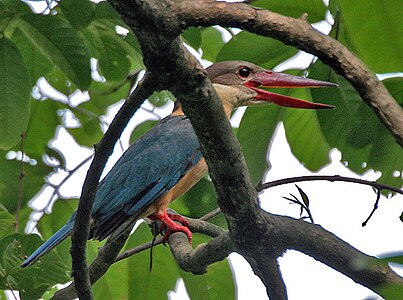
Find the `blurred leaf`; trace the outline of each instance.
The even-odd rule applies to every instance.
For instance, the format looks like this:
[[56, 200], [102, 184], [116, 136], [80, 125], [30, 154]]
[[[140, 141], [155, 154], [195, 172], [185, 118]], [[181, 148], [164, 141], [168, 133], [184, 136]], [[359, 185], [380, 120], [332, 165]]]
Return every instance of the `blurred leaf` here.
[[[126, 280], [130, 280], [128, 283], [128, 294], [126, 298], [133, 300], [139, 299], [143, 300], [150, 299], [166, 299], [168, 291], [174, 290], [176, 283], [180, 276], [179, 268], [168, 248], [162, 246], [158, 246], [153, 249], [153, 266], [150, 272], [150, 251], [143, 251], [125, 260], [115, 264], [112, 268], [119, 269], [127, 264], [127, 273]], [[130, 249], [136, 246], [151, 240], [152, 236], [148, 224], [142, 223], [128, 240], [125, 249]], [[113, 299], [120, 298], [115, 296]], [[94, 290], [97, 288], [95, 284]]]
[[176, 98], [170, 91], [164, 90], [163, 91], [155, 92], [148, 98], [148, 101], [156, 107], [161, 107], [165, 105], [171, 101], [174, 101]]
[[329, 71], [329, 68], [318, 61], [314, 65], [310, 74], [313, 77], [317, 79], [328, 80], [330, 75], [331, 81], [339, 84], [339, 88], [325, 89], [312, 89], [311, 92], [315, 102], [321, 102], [334, 105], [337, 107], [329, 113], [320, 111], [317, 112], [319, 122], [321, 126], [323, 134], [330, 146], [338, 148], [342, 154], [342, 161], [346, 161], [350, 169], [360, 174], [366, 170], [372, 168], [383, 173], [378, 181], [389, 185], [401, 187], [403, 183], [402, 178], [394, 176], [393, 171], [401, 172], [403, 169], [403, 150], [395, 141], [393, 137], [376, 116], [374, 111], [364, 104], [359, 95], [347, 81], [341, 77]]
[[90, 64], [90, 55], [89, 50], [85, 47], [82, 39], [66, 20], [60, 16], [56, 15], [47, 16], [30, 14], [22, 16], [19, 20], [18, 24], [20, 29], [25, 33], [44, 55], [48, 58], [66, 74], [72, 82], [82, 89], [88, 89], [92, 82]]
[[[21, 161], [15, 159], [11, 160], [6, 158], [6, 152], [0, 152], [0, 201], [10, 213], [14, 214], [16, 210], [19, 188], [21, 169]], [[34, 197], [41, 189], [45, 183], [45, 177], [54, 169], [44, 164], [42, 160], [38, 160], [35, 165], [28, 163], [24, 163], [24, 185], [22, 207], [25, 207], [28, 201]]]
[[304, 13], [307, 13], [309, 22], [313, 23], [318, 22], [325, 19], [326, 8], [322, 0], [265, 0], [253, 1], [253, 6], [264, 8], [269, 10], [283, 15], [292, 17], [296, 18], [300, 18]]
[[14, 216], [8, 212], [6, 208], [0, 203], [0, 239], [14, 232], [15, 228], [16, 221]]
[[147, 120], [135, 127], [130, 137], [130, 143], [132, 143], [138, 139], [139, 138], [156, 125], [159, 121], [151, 120]]
[[103, 133], [101, 129], [99, 121], [96, 119], [90, 119], [86, 121], [84, 122], [86, 123], [82, 123], [80, 127], [76, 128], [68, 128], [67, 130], [73, 137], [78, 144], [84, 146], [91, 148], [97, 143], [98, 143], [103, 136]]
[[89, 90], [90, 100], [79, 105], [79, 107], [84, 109], [95, 113], [98, 115], [102, 115], [106, 113], [108, 107], [113, 104], [124, 99], [126, 99], [129, 94], [130, 90], [130, 81], [120, 83], [106, 82], [94, 82]]
[[403, 288], [401, 284], [388, 284], [390, 285], [385, 285], [380, 288], [379, 290], [379, 294], [385, 299], [399, 299], [403, 293]]
[[[225, 261], [218, 262], [208, 266], [208, 273], [201, 275], [193, 275], [192, 273], [181, 270], [181, 276], [183, 279], [190, 299], [194, 300], [215, 299], [236, 299], [236, 287], [234, 275], [232, 273], [228, 260], [223, 260]], [[195, 235], [194, 238], [195, 239], [194, 243], [199, 244], [207, 242], [209, 240], [205, 236]]]
[[217, 57], [217, 61], [236, 60], [242, 60], [251, 62], [268, 69], [271, 69], [285, 60], [290, 58], [295, 55], [298, 51], [297, 49], [290, 46], [286, 46], [280, 41], [270, 38], [243, 31], [235, 36], [222, 48]]
[[116, 11], [111, 5], [108, 1], [103, 1], [98, 3], [95, 7], [93, 18], [95, 20], [109, 19], [117, 21], [121, 21], [120, 17]]
[[202, 58], [210, 61], [215, 62], [218, 54], [224, 45], [222, 34], [218, 30], [213, 27], [210, 27], [203, 30], [202, 31], [202, 44], [201, 48], [203, 53]]
[[39, 101], [33, 100], [31, 103], [31, 113], [26, 135], [24, 151], [30, 157], [40, 160], [45, 153], [49, 142], [55, 135], [56, 129], [59, 124], [59, 118], [57, 115], [58, 106], [56, 102], [51, 100]]
[[71, 94], [73, 93], [73, 91], [77, 89], [76, 85], [73, 83], [71, 81], [60, 69], [56, 68], [53, 72], [45, 76], [46, 79], [51, 86], [66, 97]]
[[0, 288], [5, 289], [14, 289], [20, 291], [21, 299], [39, 299], [44, 292], [55, 284], [59, 283], [63, 283], [71, 280], [67, 273], [68, 269], [56, 254], [51, 252], [44, 257], [32, 266], [22, 269], [20, 265], [28, 254], [32, 253], [42, 242], [38, 235], [27, 235], [15, 234], [6, 237], [0, 240], [0, 268], [3, 272], [0, 272]]
[[243, 153], [246, 160], [250, 175], [253, 183], [256, 184], [262, 180], [263, 175], [269, 167], [267, 157], [268, 147], [280, 119], [281, 111], [280, 107], [272, 105], [266, 105], [268, 106], [254, 107], [248, 107], [241, 121], [237, 136], [242, 148]]
[[[63, 226], [68, 220], [76, 209], [78, 205], [78, 199], [58, 199], [55, 203], [50, 214], [45, 214], [40, 220], [37, 224], [38, 231], [40, 232], [44, 240], [48, 239]], [[70, 251], [71, 241], [69, 237], [68, 239], [60, 244], [54, 249], [51, 251], [58, 254], [62, 260], [67, 266], [71, 266], [71, 258]], [[92, 243], [87, 243], [87, 246], [90, 247]]]
[[58, 7], [60, 7], [63, 14], [69, 22], [73, 27], [79, 30], [88, 26], [91, 21], [94, 14], [94, 3], [88, 0], [63, 0], [65, 1], [60, 1]]
[[[329, 162], [329, 153], [331, 149], [323, 135], [317, 116], [316, 111], [312, 110], [292, 109], [286, 109], [283, 119], [287, 140], [290, 146], [292, 152], [305, 167], [312, 171], [316, 171]], [[311, 100], [307, 90], [299, 89], [290, 90], [290, 95], [300, 99]], [[325, 113], [331, 114], [333, 110], [329, 110]]]
[[194, 27], [190, 27], [182, 33], [182, 36], [185, 42], [189, 45], [196, 50], [198, 50], [202, 45], [202, 31], [200, 28]]
[[393, 78], [389, 78], [382, 81], [382, 82], [386, 87], [397, 102], [402, 106], [403, 106], [403, 77], [395, 77]]
[[22, 31], [17, 28], [14, 32], [11, 39], [13, 43], [17, 46], [22, 56], [29, 73], [30, 74], [31, 84], [36, 84], [37, 80], [41, 77], [46, 75], [53, 71], [54, 66], [39, 50], [32, 42]]
[[[376, 73], [399, 72], [403, 71], [403, 61], [400, 54], [403, 53], [403, 39], [399, 38], [403, 35], [403, 24], [402, 20], [403, 10], [403, 6], [400, 0], [375, 0], [371, 1], [359, 0], [355, 1], [345, 0], [339, 0], [339, 6], [343, 24], [346, 28], [347, 33], [351, 38], [347, 46], [352, 48], [363, 61]], [[362, 25], [365, 21], [365, 26]]]
[[111, 33], [107, 31], [99, 31], [100, 42], [103, 44], [98, 46], [98, 50], [100, 51], [99, 65], [100, 73], [108, 80], [120, 81], [126, 78], [131, 68], [131, 63], [129, 58], [129, 54], [126, 50], [124, 46], [125, 42], [123, 40], [119, 35]]
[[0, 92], [1, 97], [0, 106], [0, 149], [9, 149], [18, 143], [21, 139], [21, 135], [27, 128], [29, 117], [29, 104], [31, 88], [28, 71], [24, 62], [18, 49], [11, 41], [4, 37], [0, 38]]

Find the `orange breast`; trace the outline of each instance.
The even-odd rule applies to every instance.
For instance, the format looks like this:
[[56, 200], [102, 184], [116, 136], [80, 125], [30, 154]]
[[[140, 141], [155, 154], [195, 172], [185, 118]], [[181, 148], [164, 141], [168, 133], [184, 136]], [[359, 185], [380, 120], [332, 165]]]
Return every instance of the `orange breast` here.
[[170, 202], [176, 199], [181, 196], [185, 193], [195, 184], [202, 178], [207, 171], [207, 165], [203, 157], [194, 167], [192, 167], [188, 172], [171, 190], [166, 193], [149, 207], [143, 215], [144, 217], [149, 215], [153, 213], [162, 211], [166, 209]]

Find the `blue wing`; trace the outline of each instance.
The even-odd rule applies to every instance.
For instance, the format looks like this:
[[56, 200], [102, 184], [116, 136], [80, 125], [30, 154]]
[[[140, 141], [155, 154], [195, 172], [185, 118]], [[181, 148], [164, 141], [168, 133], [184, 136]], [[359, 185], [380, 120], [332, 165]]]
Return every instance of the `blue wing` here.
[[102, 240], [109, 235], [128, 220], [138, 218], [154, 202], [176, 185], [192, 166], [196, 165], [202, 156], [197, 138], [188, 118], [184, 116], [166, 118], [135, 142], [129, 148], [100, 183], [96, 197], [92, 214], [93, 218], [92, 237]]
[[[92, 212], [91, 237], [101, 240], [126, 224], [130, 221], [140, 217], [143, 212], [153, 203], [177, 184], [180, 180], [202, 157], [199, 144], [189, 119], [185, 115], [166, 118], [131, 145], [101, 182], [98, 188]], [[65, 225], [31, 255], [22, 265], [24, 267], [31, 264], [53, 248], [70, 235], [74, 225], [75, 213]]]

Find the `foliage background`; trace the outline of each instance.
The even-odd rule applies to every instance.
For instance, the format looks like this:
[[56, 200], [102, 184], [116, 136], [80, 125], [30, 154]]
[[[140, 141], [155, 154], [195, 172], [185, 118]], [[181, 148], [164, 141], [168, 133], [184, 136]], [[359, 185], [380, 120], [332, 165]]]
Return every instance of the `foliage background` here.
[[[52, 235], [64, 222], [76, 207], [76, 199], [65, 199], [49, 179], [57, 172], [74, 176], [62, 150], [52, 147], [50, 142], [63, 130], [67, 131], [79, 146], [90, 148], [99, 141], [107, 125], [104, 117], [109, 107], [126, 98], [136, 81], [138, 72], [143, 69], [141, 52], [135, 36], [120, 19], [107, 2], [94, 3], [89, 1], [63, 0], [50, 10], [34, 13], [28, 4], [21, 1], [0, 0], [0, 9], [0, 193], [0, 288], [20, 290], [22, 299], [36, 299], [55, 284], [69, 281], [70, 258], [68, 254], [69, 243], [63, 244], [33, 267], [21, 270], [19, 266], [25, 255], [32, 252], [41, 242], [36, 235], [24, 235], [24, 231], [33, 216], [36, 220], [41, 213], [32, 215], [33, 210], [27, 203], [46, 187], [54, 189], [52, 214], [43, 216], [36, 226], [44, 239]], [[349, 83], [319, 61], [313, 60], [306, 70], [292, 70], [291, 73], [339, 83], [339, 89], [303, 90], [284, 90], [280, 92], [300, 98], [337, 105], [337, 109], [331, 112], [292, 110], [271, 106], [247, 109], [236, 132], [244, 153], [253, 181], [259, 183], [268, 169], [267, 152], [279, 122], [283, 122], [288, 142], [293, 153], [308, 170], [316, 171], [328, 164], [330, 149], [337, 148], [341, 153], [343, 162], [353, 171], [360, 174], [372, 169], [381, 172], [379, 182], [398, 187], [402, 187], [403, 151], [374, 113], [361, 99]], [[346, 0], [330, 0], [328, 7], [320, 0], [258, 0], [253, 5], [296, 18], [307, 12], [311, 23], [325, 20], [327, 14], [333, 16], [334, 22], [330, 34], [354, 52], [377, 74], [402, 72], [403, 26], [401, 19], [403, 8], [399, 0], [350, 1]], [[192, 299], [207, 297], [234, 299], [236, 287], [227, 261], [210, 266], [208, 274], [198, 277], [185, 273], [178, 268], [167, 249], [160, 247], [154, 254], [155, 269], [149, 273], [147, 254], [138, 255], [117, 264], [93, 287], [96, 299], [124, 298], [131, 299], [158, 299], [174, 288], [178, 278], [182, 277]], [[231, 29], [205, 28], [190, 28], [182, 34], [184, 42], [200, 53], [202, 58], [211, 62], [234, 59], [250, 61], [269, 69], [296, 55], [298, 51], [275, 40], [245, 32], [236, 33]], [[214, 192], [209, 179], [205, 178], [187, 194], [173, 204], [173, 208], [179, 212], [192, 217], [199, 217], [216, 207]], [[392, 77], [383, 81], [396, 100], [403, 106], [403, 86], [401, 77]], [[174, 98], [169, 92], [161, 92], [148, 99], [152, 107], [165, 107]], [[130, 248], [150, 239], [149, 230], [142, 225], [125, 247]], [[136, 127], [131, 135], [131, 142], [154, 125], [156, 120], [149, 120]], [[90, 260], [95, 256], [99, 243], [90, 243]], [[222, 30], [228, 31], [233, 37], [227, 42], [223, 41]], [[60, 94], [48, 94], [44, 87], [48, 84]], [[223, 217], [218, 217], [215, 222], [225, 227]], [[195, 243], [203, 242], [205, 238], [196, 236]], [[89, 101], [75, 101], [82, 96]]]

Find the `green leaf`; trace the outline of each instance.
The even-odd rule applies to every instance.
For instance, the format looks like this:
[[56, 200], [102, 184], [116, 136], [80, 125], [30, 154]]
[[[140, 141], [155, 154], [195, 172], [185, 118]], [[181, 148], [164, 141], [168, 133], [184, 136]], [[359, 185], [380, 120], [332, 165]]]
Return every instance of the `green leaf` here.
[[257, 35], [249, 32], [241, 32], [235, 36], [222, 48], [217, 57], [217, 61], [236, 60], [242, 60], [254, 63], [268, 69], [271, 69], [285, 60], [290, 58], [295, 55], [298, 51], [297, 49], [283, 44], [283, 43], [274, 39]]
[[216, 61], [218, 53], [219, 53], [224, 44], [221, 32], [220, 32], [216, 29], [213, 27], [209, 27], [209, 28], [202, 30], [202, 44], [201, 48], [203, 53], [201, 58], [211, 61]]
[[31, 88], [28, 71], [26, 66], [17, 47], [9, 40], [3, 37], [0, 41], [0, 93], [1, 97], [0, 102], [0, 149], [9, 149], [18, 143], [21, 139], [21, 135], [27, 128], [29, 117], [29, 104]]
[[[184, 281], [189, 296], [191, 300], [218, 299], [236, 299], [236, 287], [234, 279], [228, 260], [225, 260], [208, 266], [208, 273], [201, 275], [193, 275], [192, 273], [181, 271], [181, 275]], [[204, 236], [195, 235], [194, 244], [206, 243], [209, 240]]]
[[[45, 240], [49, 239], [52, 235], [60, 229], [68, 220], [76, 209], [78, 204], [78, 199], [60, 199], [55, 202], [52, 208], [52, 212], [43, 216], [37, 224], [38, 229], [44, 239]], [[70, 249], [71, 243], [69, 237], [68, 239], [57, 246], [52, 252], [57, 253], [61, 258], [64, 264], [71, 267], [71, 260]], [[90, 247], [92, 243], [87, 243], [87, 246]]]
[[55, 134], [57, 126], [59, 125], [59, 117], [57, 116], [58, 104], [54, 101], [50, 100], [40, 101], [33, 100], [31, 103], [31, 110], [30, 121], [27, 129], [24, 147], [25, 153], [30, 157], [40, 160], [46, 152], [48, 144]]
[[[6, 152], [0, 150], [0, 201], [6, 208], [9, 212], [14, 214], [16, 210], [18, 201], [18, 195], [20, 187], [21, 161], [15, 159], [11, 160], [6, 158]], [[36, 164], [28, 163], [24, 163], [24, 174], [25, 172], [23, 189], [22, 207], [26, 206], [27, 202], [31, 199], [38, 193], [45, 183], [45, 177], [54, 169], [44, 164], [42, 160], [38, 160]]]
[[38, 49], [67, 75], [71, 81], [75, 83], [81, 89], [88, 89], [91, 84], [90, 53], [86, 47], [82, 39], [66, 20], [60, 16], [56, 15], [47, 16], [30, 14], [22, 16], [19, 20], [18, 24], [20, 29], [28, 36]]
[[161, 107], [165, 105], [171, 101], [174, 101], [176, 98], [170, 91], [164, 90], [163, 91], [155, 92], [148, 98], [148, 101], [156, 107]]
[[63, 14], [69, 22], [75, 29], [80, 30], [88, 26], [91, 21], [94, 14], [94, 5], [91, 1], [85, 0], [65, 0], [59, 2], [59, 6]]
[[99, 121], [96, 119], [91, 119], [81, 124], [83, 126], [76, 128], [68, 128], [67, 130], [73, 137], [78, 144], [91, 148], [93, 148], [94, 144], [98, 143], [102, 137], [103, 133], [101, 129]]
[[[317, 116], [316, 111], [310, 110], [286, 109], [283, 119], [287, 140], [290, 146], [292, 152], [305, 167], [312, 171], [316, 171], [329, 162], [329, 153], [331, 149], [323, 135]], [[291, 95], [296, 98], [309, 100], [309, 96], [306, 90], [299, 89], [291, 91]], [[325, 113], [331, 114], [333, 110], [329, 110]]]
[[0, 239], [14, 232], [15, 228], [16, 221], [13, 215], [9, 213], [7, 209], [0, 203]]
[[[179, 268], [176, 263], [168, 248], [161, 246], [153, 248], [153, 258], [152, 256], [153, 266], [150, 272], [150, 251], [143, 251], [125, 260], [114, 265], [113, 268], [119, 269], [123, 263], [128, 267], [126, 280], [130, 280], [128, 287], [128, 294], [127, 299], [140, 300], [166, 299], [168, 291], [174, 290], [176, 283], [180, 276]], [[137, 229], [129, 239], [126, 245], [125, 249], [130, 249], [138, 245], [151, 240], [152, 236], [149, 227], [143, 222]], [[135, 285], [129, 284], [135, 282]], [[119, 297], [111, 297], [115, 299]]]
[[159, 121], [151, 120], [147, 120], [135, 127], [130, 137], [130, 143], [132, 143], [138, 139], [139, 138], [156, 125]]
[[46, 75], [50, 73], [54, 70], [54, 66], [39, 50], [32, 42], [22, 31], [17, 28], [14, 32], [11, 39], [13, 43], [17, 46], [24, 60], [26, 66], [30, 75], [31, 83], [35, 84], [39, 78]]
[[0, 268], [3, 272], [0, 272], [0, 288], [5, 289], [14, 289], [20, 291], [21, 299], [39, 299], [44, 292], [55, 284], [59, 283], [63, 283], [71, 280], [67, 274], [68, 268], [62, 262], [58, 256], [54, 253], [49, 253], [42, 259], [32, 266], [22, 269], [20, 265], [28, 254], [32, 253], [36, 248], [42, 244], [41, 239], [36, 235], [27, 235], [15, 234], [6, 237], [0, 240]]
[[304, 204], [305, 204], [306, 207], [309, 207], [309, 198], [305, 192], [297, 185], [296, 186], [299, 192]]
[[126, 81], [121, 83], [109, 82], [93, 82], [89, 91], [90, 101], [82, 103], [79, 107], [92, 112], [96, 113], [97, 115], [101, 115], [105, 114], [108, 107], [113, 104], [124, 99], [126, 99], [129, 94], [130, 90], [130, 81]]
[[264, 8], [277, 13], [288, 16], [292, 17], [297, 18], [301, 17], [304, 13], [307, 13], [309, 22], [314, 23], [325, 19], [326, 8], [322, 0], [265, 0], [261, 0], [259, 1], [254, 1], [253, 6]]
[[[377, 171], [381, 171], [382, 175], [378, 181], [387, 184], [400, 187], [403, 183], [402, 177], [394, 176], [394, 171], [401, 172], [403, 169], [403, 150], [395, 141], [391, 134], [379, 120], [373, 110], [366, 105], [353, 88], [346, 80], [330, 71], [328, 67], [317, 61], [312, 69], [310, 75], [317, 79], [328, 80], [330, 75], [331, 81], [338, 83], [340, 87], [329, 89], [312, 89], [311, 92], [315, 102], [321, 102], [335, 105], [337, 108], [329, 112], [318, 111], [317, 114], [324, 136], [330, 146], [338, 148], [342, 154], [342, 161], [346, 161], [350, 169], [360, 174], [368, 169], [373, 169]], [[391, 89], [399, 93], [400, 89]]]
[[262, 180], [263, 175], [269, 167], [267, 160], [267, 153], [269, 145], [279, 121], [281, 109], [277, 106], [271, 106], [254, 107], [248, 107], [242, 119], [237, 135], [239, 141], [251, 176], [252, 182], [256, 184]]
[[100, 73], [108, 80], [120, 81], [126, 78], [131, 68], [131, 62], [129, 58], [129, 54], [126, 50], [124, 46], [125, 42], [123, 40], [119, 35], [111, 33], [107, 31], [99, 31], [101, 41], [103, 49], [100, 57], [98, 62], [99, 64]]
[[196, 50], [198, 50], [202, 45], [202, 30], [199, 28], [195, 27], [191, 27], [182, 33], [182, 36], [185, 42], [189, 45]]
[[95, 9], [93, 17], [94, 20], [99, 20], [108, 19], [117, 21], [121, 21], [120, 17], [116, 11], [111, 5], [108, 1], [104, 1], [99, 3], [95, 6]]
[[403, 40], [400, 38], [403, 34], [403, 23], [400, 18], [403, 14], [403, 6], [400, 0], [374, 0], [370, 1], [360, 0], [355, 1], [345, 0], [339, 0], [339, 5], [343, 26], [345, 26], [347, 33], [350, 37], [348, 47], [351, 47], [354, 51], [374, 72], [378, 73], [399, 72], [403, 71], [403, 61], [400, 57], [403, 52]]

